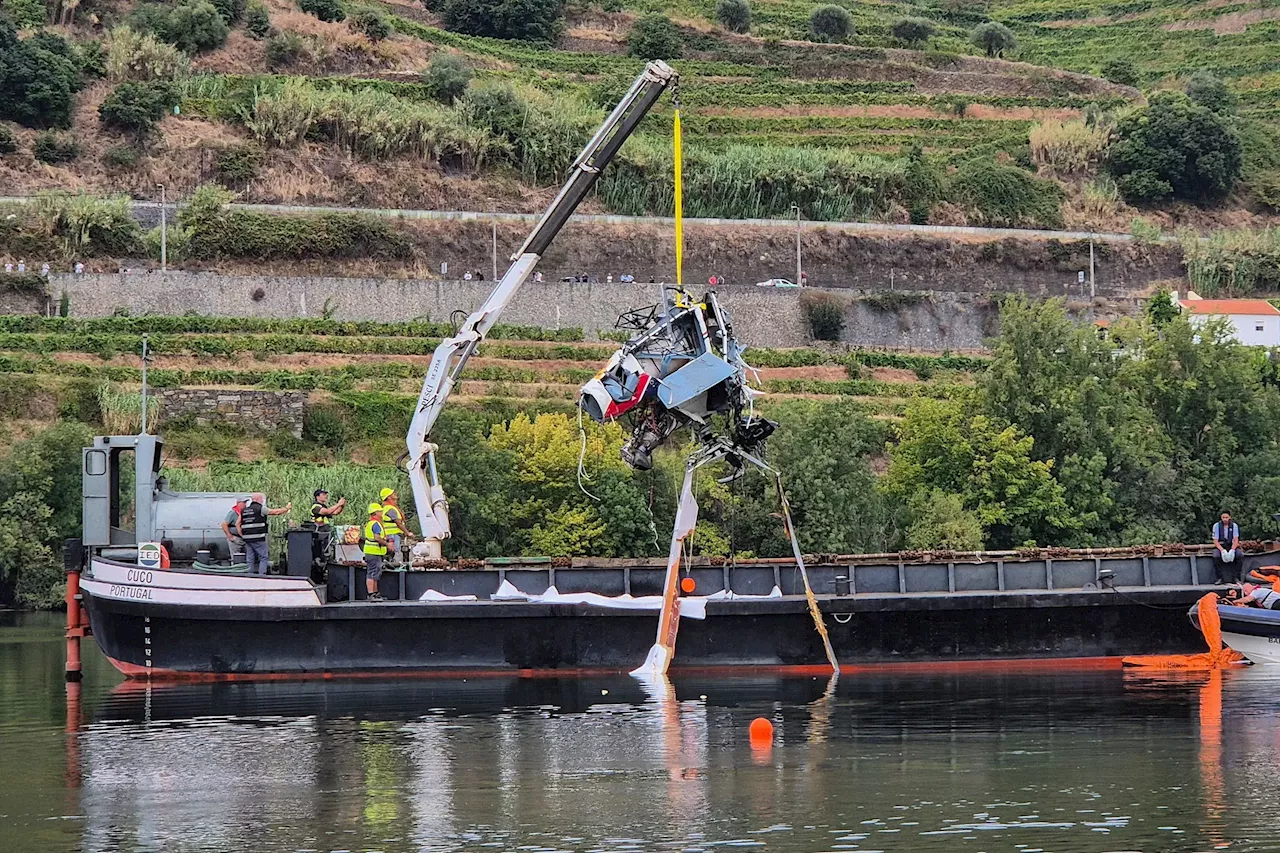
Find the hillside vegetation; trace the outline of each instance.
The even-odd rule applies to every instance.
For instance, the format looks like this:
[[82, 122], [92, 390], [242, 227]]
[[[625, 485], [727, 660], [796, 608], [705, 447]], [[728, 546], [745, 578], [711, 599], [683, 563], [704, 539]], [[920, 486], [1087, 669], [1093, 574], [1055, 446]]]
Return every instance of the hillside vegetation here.
[[[10, 111], [13, 154], [0, 155], [0, 181], [21, 191], [75, 188], [153, 196], [159, 182], [178, 195], [215, 181], [251, 200], [537, 210], [573, 156], [647, 58], [663, 56], [679, 66], [687, 137], [688, 215], [731, 217], [802, 217], [1126, 230], [1137, 214], [1162, 225], [1238, 222], [1280, 201], [1280, 155], [1276, 152], [1273, 60], [1266, 55], [1277, 25], [1263, 3], [1091, 8], [1063, 3], [846, 3], [830, 14], [809, 1], [607, 0], [589, 5], [531, 1], [528, 25], [504, 17], [513, 0], [407, 2], [288, 0], [118, 4], [96, 0], [70, 7], [4, 0], [29, 55], [16, 59], [9, 86], [18, 93], [24, 68], [67, 67], [65, 108]], [[595, 210], [663, 214], [671, 212], [670, 104], [665, 103], [632, 140], [589, 204]], [[1176, 138], [1190, 138], [1199, 154], [1169, 149], [1169, 138], [1133, 138], [1149, 111]], [[1181, 162], [1180, 173], [1133, 168], [1132, 163]], [[1218, 75], [1197, 82], [1194, 70]]]

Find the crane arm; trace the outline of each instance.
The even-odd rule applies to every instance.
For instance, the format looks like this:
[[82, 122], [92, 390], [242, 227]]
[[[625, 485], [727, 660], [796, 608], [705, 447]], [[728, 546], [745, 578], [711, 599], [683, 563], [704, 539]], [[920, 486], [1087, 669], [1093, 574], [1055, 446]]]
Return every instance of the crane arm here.
[[451, 536], [446, 497], [439, 478], [435, 455], [438, 447], [430, 441], [431, 431], [465, 365], [529, 276], [540, 258], [623, 145], [665, 90], [679, 81], [676, 72], [660, 60], [649, 63], [573, 163], [571, 175], [513, 258], [511, 265], [485, 301], [451, 337], [441, 342], [434, 353], [406, 439], [408, 459], [407, 467], [422, 528], [423, 539], [438, 541]]

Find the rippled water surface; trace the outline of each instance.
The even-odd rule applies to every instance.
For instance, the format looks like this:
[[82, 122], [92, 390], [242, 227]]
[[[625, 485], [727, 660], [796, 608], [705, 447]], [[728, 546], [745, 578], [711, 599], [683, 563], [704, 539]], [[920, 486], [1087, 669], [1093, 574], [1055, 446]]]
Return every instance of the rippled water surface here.
[[[121, 683], [94, 648], [86, 648], [86, 675], [77, 706], [68, 710], [62, 674], [62, 646], [56, 618], [0, 614], [0, 851], [422, 851], [487, 850], [711, 853], [725, 847], [785, 851], [1168, 851], [1280, 849], [1280, 675], [1257, 669], [1220, 675], [1135, 677], [1114, 669], [845, 675], [832, 695], [822, 679], [675, 679], [673, 696], [651, 694], [627, 677], [586, 679], [483, 679], [264, 683], [141, 688]], [[746, 726], [759, 715], [777, 726], [772, 749], [751, 749]]]

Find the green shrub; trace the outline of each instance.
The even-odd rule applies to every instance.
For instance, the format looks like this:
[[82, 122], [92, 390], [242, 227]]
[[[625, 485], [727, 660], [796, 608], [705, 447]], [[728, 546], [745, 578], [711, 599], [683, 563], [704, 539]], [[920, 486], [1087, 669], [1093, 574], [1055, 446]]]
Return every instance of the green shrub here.
[[563, 0], [440, 0], [440, 13], [448, 29], [471, 35], [528, 41], [551, 42], [558, 36], [563, 10]]
[[340, 409], [329, 405], [317, 404], [308, 407], [305, 413], [302, 432], [303, 439], [309, 443], [330, 449], [340, 449], [346, 442], [350, 434], [350, 430]]
[[683, 38], [679, 28], [666, 16], [656, 13], [646, 15], [636, 21], [629, 32], [627, 40], [628, 54], [645, 60], [670, 59], [679, 57], [683, 46]]
[[136, 148], [128, 145], [110, 147], [103, 155], [102, 162], [107, 168], [116, 171], [131, 169], [136, 166], [139, 161], [139, 154]]
[[832, 341], [839, 341], [844, 327], [844, 319], [841, 307], [834, 297], [826, 294], [815, 294], [805, 293], [801, 305], [809, 325], [811, 335], [815, 340]]
[[5, 0], [1, 6], [3, 13], [7, 13], [14, 23], [20, 29], [37, 29], [44, 24], [46, 16], [45, 3], [41, 0]]
[[376, 42], [387, 38], [391, 33], [391, 28], [385, 16], [375, 11], [367, 10], [358, 13], [351, 19], [350, 23], [353, 29], [362, 33], [372, 41]]
[[227, 25], [233, 26], [241, 20], [245, 12], [246, 4], [246, 0], [209, 0]]
[[80, 61], [80, 72], [87, 77], [100, 78], [106, 76], [106, 61], [107, 55], [106, 50], [102, 42], [97, 40], [91, 40], [77, 45]]
[[716, 20], [728, 31], [741, 34], [749, 33], [751, 25], [751, 9], [748, 0], [719, 0], [716, 7]]
[[1029, 135], [1029, 149], [1032, 160], [1036, 164], [1048, 167], [1059, 176], [1082, 173], [1092, 170], [1101, 159], [1109, 138], [1109, 129], [1097, 124], [1091, 125], [1079, 120], [1061, 121], [1049, 119], [1041, 122], [1031, 128]]
[[11, 21], [0, 13], [0, 120], [12, 120], [29, 127], [47, 127], [64, 128], [70, 125], [73, 94], [79, 86], [79, 56], [66, 40], [49, 32], [40, 32], [25, 39], [19, 39]]
[[161, 35], [164, 39], [189, 55], [222, 47], [229, 34], [229, 27], [215, 6], [207, 0], [196, 0], [174, 7], [166, 18]]
[[1113, 58], [1104, 63], [1100, 71], [1102, 77], [1114, 83], [1131, 86], [1137, 86], [1140, 80], [1138, 66], [1129, 58]]
[[1141, 217], [1135, 217], [1131, 223], [1130, 233], [1135, 243], [1141, 245], [1147, 245], [1159, 242], [1162, 237], [1162, 232], [1160, 227]]
[[897, 20], [891, 27], [891, 34], [898, 40], [911, 45], [919, 45], [927, 42], [934, 36], [936, 29], [933, 23], [927, 19], [915, 17], [910, 17]]
[[19, 149], [19, 144], [16, 134], [6, 125], [0, 124], [0, 155], [11, 154], [16, 153]]
[[34, 157], [41, 162], [52, 164], [72, 161], [78, 157], [80, 152], [79, 146], [74, 138], [47, 131], [37, 136], [33, 149]]
[[961, 165], [950, 179], [947, 193], [949, 200], [963, 208], [975, 224], [999, 227], [1060, 227], [1062, 223], [1061, 206], [1066, 194], [1056, 182], [1036, 178], [1020, 168], [983, 160], [974, 160]]
[[1147, 107], [1133, 111], [1119, 120], [1107, 153], [1109, 166], [1123, 195], [1130, 201], [1153, 201], [1171, 197], [1199, 201], [1218, 200], [1230, 193], [1242, 170], [1242, 147], [1237, 131], [1228, 120], [1179, 93], [1162, 92], [1152, 96]]
[[265, 153], [261, 147], [252, 143], [227, 147], [219, 152], [215, 161], [215, 171], [219, 180], [225, 184], [243, 186], [255, 179], [264, 161]]
[[273, 35], [267, 40], [265, 54], [268, 67], [275, 70], [292, 66], [308, 52], [306, 41], [299, 33], [292, 31], [284, 31]]
[[446, 105], [451, 105], [463, 96], [473, 76], [473, 72], [461, 57], [455, 54], [440, 53], [434, 56], [422, 76], [423, 83], [430, 97]]
[[976, 46], [984, 50], [988, 57], [1000, 57], [1006, 52], [1016, 49], [1017, 41], [1012, 31], [1006, 25], [993, 21], [989, 21], [979, 25], [972, 30], [970, 40]]
[[107, 78], [115, 81], [132, 80], [137, 81], [172, 80], [185, 74], [189, 63], [187, 57], [173, 45], [160, 41], [152, 31], [140, 32], [127, 27], [117, 27], [110, 32], [105, 40]]
[[345, 13], [342, 8], [340, 0], [299, 0], [299, 6], [301, 10], [310, 14], [323, 21], [330, 22], [342, 22], [345, 18]]
[[823, 42], [833, 42], [838, 43], [847, 40], [853, 32], [853, 19], [849, 11], [843, 7], [834, 5], [824, 5], [816, 8], [811, 14], [809, 20], [809, 31], [813, 40]]
[[154, 132], [158, 123], [181, 98], [174, 84], [168, 83], [150, 83], [122, 82], [113, 89], [99, 107], [100, 120], [104, 125], [133, 134], [139, 139], [144, 139]]
[[245, 14], [245, 24], [246, 30], [252, 38], [259, 40], [266, 38], [270, 31], [270, 18], [269, 13], [265, 6], [256, 2], [249, 5]]
[[1207, 70], [1198, 70], [1191, 75], [1186, 84], [1185, 91], [1191, 101], [1215, 113], [1226, 115], [1234, 114], [1237, 104], [1237, 96], [1230, 91], [1222, 80]]

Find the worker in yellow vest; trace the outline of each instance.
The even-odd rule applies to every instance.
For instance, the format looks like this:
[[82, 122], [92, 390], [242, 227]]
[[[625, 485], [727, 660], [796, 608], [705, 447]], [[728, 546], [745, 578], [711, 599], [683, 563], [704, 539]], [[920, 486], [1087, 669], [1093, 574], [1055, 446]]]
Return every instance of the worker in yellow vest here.
[[382, 517], [383, 531], [390, 543], [390, 555], [392, 563], [398, 563], [402, 557], [403, 515], [398, 507], [398, 496], [392, 488], [383, 488], [380, 493], [380, 499], [382, 507]]
[[363, 527], [363, 550], [366, 567], [366, 588], [368, 601], [379, 602], [384, 600], [379, 591], [378, 585], [383, 569], [388, 543], [382, 523], [382, 505], [372, 502], [368, 507], [369, 519]]

